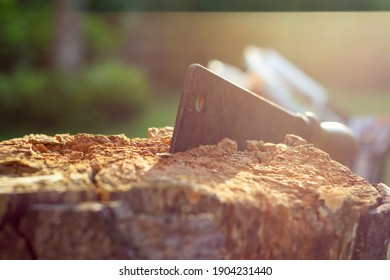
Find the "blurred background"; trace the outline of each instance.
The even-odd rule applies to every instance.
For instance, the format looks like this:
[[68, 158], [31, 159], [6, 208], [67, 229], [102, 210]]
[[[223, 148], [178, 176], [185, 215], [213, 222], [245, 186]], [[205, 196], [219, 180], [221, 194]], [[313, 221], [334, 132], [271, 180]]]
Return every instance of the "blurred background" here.
[[[199, 63], [206, 66], [212, 60], [217, 59], [245, 71], [246, 67], [243, 52], [248, 45], [274, 50], [305, 73], [324, 88], [330, 105], [345, 120], [364, 118], [370, 131], [362, 141], [373, 141], [378, 130], [383, 131], [389, 128], [390, 82], [390, 34], [387, 28], [390, 24], [390, 12], [167, 12], [141, 12], [121, 10], [119, 4], [112, 12], [100, 1], [82, 0], [30, 1], [5, 0], [0, 2], [0, 140], [21, 136], [31, 133], [44, 133], [48, 134], [85, 132], [89, 133], [116, 134], [123, 133], [129, 137], [146, 137], [148, 127], [174, 125], [186, 67], [193, 63]], [[390, 141], [386, 134], [374, 148], [380, 147], [380, 153], [384, 158], [370, 160], [381, 163], [382, 170], [372, 181], [380, 179], [390, 184], [387, 156]], [[374, 123], [377, 130], [371, 129]]]

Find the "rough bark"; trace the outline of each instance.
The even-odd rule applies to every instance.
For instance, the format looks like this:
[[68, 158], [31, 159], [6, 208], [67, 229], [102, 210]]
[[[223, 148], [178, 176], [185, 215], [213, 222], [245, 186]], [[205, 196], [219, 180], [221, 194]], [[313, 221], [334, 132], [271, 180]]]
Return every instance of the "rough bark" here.
[[183, 153], [172, 154], [168, 153], [172, 129], [150, 129], [148, 139], [129, 139], [122, 135], [93, 135], [87, 134], [46, 136], [32, 135], [0, 142], [0, 259], [353, 259], [385, 259], [390, 233], [390, 189], [383, 184], [372, 185], [302, 139], [292, 135], [286, 136], [285, 143], [274, 144], [248, 140], [246, 150], [238, 152], [236, 142], [226, 139], [216, 145], [202, 146]]

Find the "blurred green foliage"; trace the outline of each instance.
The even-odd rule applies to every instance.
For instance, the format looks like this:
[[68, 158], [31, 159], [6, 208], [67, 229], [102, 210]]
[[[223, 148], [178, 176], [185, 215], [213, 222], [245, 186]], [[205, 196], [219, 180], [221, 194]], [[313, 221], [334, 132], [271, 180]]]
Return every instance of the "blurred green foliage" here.
[[82, 27], [85, 37], [84, 39], [85, 47], [88, 50], [86, 54], [86, 59], [93, 62], [111, 59], [118, 59], [120, 54], [118, 51], [118, 47], [123, 45], [124, 35], [120, 27], [121, 25], [121, 18], [117, 16], [114, 18], [107, 16], [109, 15], [104, 16], [92, 13], [84, 13]]
[[55, 5], [49, 1], [29, 1], [6, 0], [0, 2], [0, 119], [2, 124], [0, 128], [0, 140], [31, 133], [89, 132], [94, 133], [106, 131], [106, 128], [129, 122], [145, 110], [150, 100], [150, 89], [145, 75], [137, 69], [119, 62], [119, 55], [122, 44], [119, 16], [114, 19], [91, 13], [83, 13], [81, 24], [84, 56], [79, 69], [64, 71], [53, 68], [52, 59], [56, 28], [56, 16]]
[[50, 53], [51, 43], [54, 33], [54, 14], [50, 12], [51, 5], [42, 1], [34, 3], [38, 1], [32, 1], [31, 5], [36, 7], [30, 10], [25, 8], [23, 2], [14, 0], [5, 0], [0, 2], [0, 62], [0, 71], [12, 71], [16, 68], [37, 66], [40, 65], [47, 65], [49, 57], [45, 54]]
[[92, 10], [107, 11], [195, 11], [285, 11], [359, 11], [386, 10], [390, 9], [390, 3], [385, 0], [373, 0], [369, 1], [363, 0], [319, 0], [315, 1], [299, 0], [249, 0], [245, 1], [239, 0], [184, 0], [127, 0], [129, 1], [116, 0], [108, 1], [100, 0], [89, 1], [87, 8]]
[[0, 137], [5, 138], [11, 132], [18, 134], [15, 130], [15, 126], [20, 128], [25, 133], [94, 132], [103, 130], [109, 126], [127, 122], [144, 110], [149, 100], [149, 90], [144, 76], [137, 70], [116, 62], [109, 62], [87, 67], [76, 72], [40, 71], [30, 69], [20, 70], [7, 76], [0, 76], [0, 102], [1, 106], [0, 115], [3, 124], [0, 128]]

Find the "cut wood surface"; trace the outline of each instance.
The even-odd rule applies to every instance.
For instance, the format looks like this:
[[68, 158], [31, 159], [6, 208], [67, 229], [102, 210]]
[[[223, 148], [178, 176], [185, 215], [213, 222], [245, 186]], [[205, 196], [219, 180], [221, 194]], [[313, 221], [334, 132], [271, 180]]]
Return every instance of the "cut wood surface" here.
[[237, 151], [237, 144], [228, 138], [215, 145], [203, 146], [181, 153], [172, 154], [168, 153], [173, 128], [149, 129], [149, 137], [129, 139], [123, 135], [62, 134], [53, 136], [32, 135], [0, 142], [0, 259], [385, 259], [390, 236], [390, 190], [385, 184], [372, 185], [297, 136], [287, 135], [284, 143], [275, 144], [248, 140], [245, 151]]

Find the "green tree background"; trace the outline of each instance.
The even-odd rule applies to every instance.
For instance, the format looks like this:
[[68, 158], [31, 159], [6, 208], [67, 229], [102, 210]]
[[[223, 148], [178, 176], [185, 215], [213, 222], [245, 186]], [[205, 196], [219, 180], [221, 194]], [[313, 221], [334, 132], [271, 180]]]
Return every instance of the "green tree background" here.
[[[151, 92], [147, 78], [142, 71], [122, 62], [118, 51], [123, 43], [121, 35], [121, 18], [101, 16], [79, 11], [87, 1], [28, 1], [6, 0], [0, 2], [0, 117], [2, 124], [0, 128], [0, 138], [5, 139], [30, 133], [47, 133], [106, 132], [108, 128], [130, 122], [145, 110], [150, 100]], [[82, 54], [73, 62], [67, 64], [67, 53], [72, 46], [76, 46], [78, 52]], [[78, 20], [77, 27], [68, 23], [74, 19]], [[74, 41], [67, 48], [61, 47], [70, 41]], [[79, 36], [72, 36], [78, 32]]]

